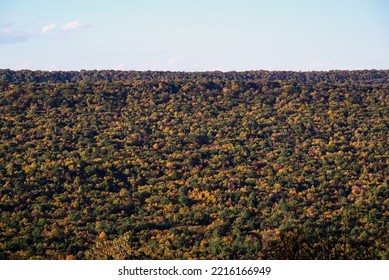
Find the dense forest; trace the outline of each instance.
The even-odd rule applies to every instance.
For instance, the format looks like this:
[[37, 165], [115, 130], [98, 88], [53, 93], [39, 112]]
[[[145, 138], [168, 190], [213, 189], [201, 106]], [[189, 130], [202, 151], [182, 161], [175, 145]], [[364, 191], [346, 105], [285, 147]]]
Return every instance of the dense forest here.
[[389, 71], [270, 72], [266, 71], [231, 72], [166, 72], [104, 71], [54, 72], [0, 70], [0, 259], [389, 259], [389, 175]]

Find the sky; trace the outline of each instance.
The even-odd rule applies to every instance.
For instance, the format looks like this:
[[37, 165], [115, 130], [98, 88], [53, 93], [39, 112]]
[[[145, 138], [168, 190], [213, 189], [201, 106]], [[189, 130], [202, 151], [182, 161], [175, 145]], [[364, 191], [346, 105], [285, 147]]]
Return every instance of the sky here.
[[375, 69], [389, 69], [389, 1], [383, 0], [186, 0], [0, 0], [0, 69], [63, 70], [100, 70], [104, 69], [125, 70], [201, 71], [289, 70], [300, 71]]

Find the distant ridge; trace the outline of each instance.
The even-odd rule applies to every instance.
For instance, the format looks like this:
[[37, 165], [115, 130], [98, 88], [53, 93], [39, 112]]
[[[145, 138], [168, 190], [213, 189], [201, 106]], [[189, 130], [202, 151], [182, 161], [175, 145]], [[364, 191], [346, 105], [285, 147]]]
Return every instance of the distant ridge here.
[[84, 81], [92, 82], [101, 81], [114, 82], [112, 81], [141, 80], [166, 79], [172, 80], [181, 79], [199, 79], [203, 78], [212, 79], [235, 80], [259, 80], [263, 79], [270, 80], [292, 80], [298, 82], [325, 82], [340, 84], [354, 80], [358, 80], [358, 83], [380, 85], [386, 83], [389, 79], [389, 70], [342, 70], [297, 72], [295, 71], [271, 71], [263, 70], [236, 72], [235, 71], [225, 72], [215, 71], [193, 72], [152, 71], [139, 71], [99, 70], [63, 71], [43, 71], [21, 70], [15, 71], [8, 69], [0, 69], [0, 82], [16, 83], [29, 82], [34, 82], [38, 83], [47, 82], [58, 83]]

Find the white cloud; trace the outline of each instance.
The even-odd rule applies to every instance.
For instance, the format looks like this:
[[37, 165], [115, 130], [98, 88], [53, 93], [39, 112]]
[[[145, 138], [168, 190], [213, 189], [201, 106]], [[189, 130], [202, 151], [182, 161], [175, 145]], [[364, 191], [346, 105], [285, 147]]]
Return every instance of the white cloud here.
[[11, 33], [12, 31], [12, 29], [8, 27], [3, 26], [1, 27], [0, 28], [0, 33], [5, 33], [3, 34], [7, 33]]
[[76, 20], [71, 22], [70, 22], [62, 26], [62, 30], [64, 31], [68, 31], [81, 29], [86, 27], [86, 25], [82, 23], [78, 20]]
[[114, 69], [119, 70], [126, 70], [127, 69], [127, 65], [125, 64], [120, 64]]
[[30, 69], [32, 64], [30, 64], [32, 63], [28, 61], [17, 65], [16, 65], [15, 69], [18, 70]]
[[26, 41], [32, 37], [32, 34], [29, 34], [23, 31], [18, 30], [14, 30], [10, 23], [6, 25], [1, 25], [0, 28], [0, 44], [10, 44], [22, 42]]
[[169, 59], [167, 63], [168, 65], [172, 65], [176, 63], [177, 61], [177, 59], [176, 58], [172, 58], [170, 59]]
[[54, 24], [50, 24], [46, 25], [42, 28], [41, 33], [44, 34], [50, 31], [51, 30], [52, 30], [57, 26]]
[[311, 65], [310, 69], [313, 70], [329, 70], [333, 64], [333, 61], [317, 61], [312, 65]]

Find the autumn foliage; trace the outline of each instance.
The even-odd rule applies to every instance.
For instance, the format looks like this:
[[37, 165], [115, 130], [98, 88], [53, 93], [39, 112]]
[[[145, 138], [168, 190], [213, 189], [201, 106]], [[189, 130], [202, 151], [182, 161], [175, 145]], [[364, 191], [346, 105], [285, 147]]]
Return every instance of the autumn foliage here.
[[220, 73], [87, 71], [73, 72], [41, 72], [0, 70], [0, 259], [389, 259], [388, 211], [389, 201], [388, 183], [389, 143], [389, 71], [272, 72], [262, 71]]

